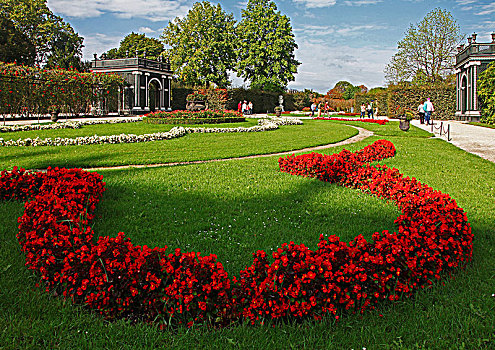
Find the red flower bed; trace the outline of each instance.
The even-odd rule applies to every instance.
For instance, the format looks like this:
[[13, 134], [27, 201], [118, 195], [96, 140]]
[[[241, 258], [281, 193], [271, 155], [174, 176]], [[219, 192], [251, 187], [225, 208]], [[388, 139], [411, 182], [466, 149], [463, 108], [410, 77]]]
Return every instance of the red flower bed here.
[[285, 243], [273, 254], [273, 262], [269, 261], [267, 253], [261, 250], [253, 254], [253, 264], [241, 272], [239, 277], [229, 277], [215, 255], [202, 257], [200, 253], [175, 251], [167, 254], [167, 247], [152, 249], [135, 245], [121, 232], [115, 238], [101, 237], [94, 243], [91, 225], [94, 210], [105, 188], [100, 175], [76, 169], [50, 169], [45, 173], [31, 173], [16, 169], [0, 173], [0, 197], [4, 199], [28, 200], [19, 227], [18, 239], [26, 256], [26, 266], [40, 274], [42, 285], [49, 291], [96, 310], [110, 319], [121, 317], [159, 323], [160, 325], [206, 323], [220, 326], [247, 319], [253, 323], [290, 317], [319, 319], [326, 313], [334, 315], [343, 310], [364, 311], [383, 299], [396, 300], [401, 295], [409, 295], [415, 290], [427, 286], [471, 259], [473, 237], [465, 214], [450, 197], [399, 173], [397, 169], [366, 163], [393, 156], [396, 150], [391, 142], [381, 140], [354, 153], [345, 150], [332, 156], [312, 154], [279, 158], [280, 170], [296, 175], [315, 177], [323, 181], [336, 182], [395, 202], [403, 213], [395, 220], [399, 228], [397, 233], [375, 233], [369, 243], [361, 234], [349, 243], [343, 242], [336, 236], [320, 239], [317, 250], [313, 251], [301, 244]]
[[355, 121], [371, 123], [376, 123], [380, 125], [384, 125], [388, 123], [388, 120], [382, 119], [365, 119], [351, 118], [347, 118], [325, 117], [314, 117], [313, 120], [326, 120], [345, 121]]

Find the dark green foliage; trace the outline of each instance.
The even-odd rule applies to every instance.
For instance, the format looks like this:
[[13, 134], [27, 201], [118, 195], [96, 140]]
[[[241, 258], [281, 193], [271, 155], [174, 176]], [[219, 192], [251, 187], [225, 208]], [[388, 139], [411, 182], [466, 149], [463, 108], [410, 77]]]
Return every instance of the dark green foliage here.
[[47, 0], [1, 0], [0, 5], [2, 12], [12, 21], [16, 28], [26, 36], [33, 44], [36, 48], [36, 58], [35, 63], [45, 65], [49, 68], [58, 67], [68, 69], [72, 67], [78, 70], [82, 68], [81, 60], [83, 43], [83, 38], [76, 33], [73, 28], [60, 17], [55, 15], [47, 6]]
[[172, 87], [171, 96], [172, 94], [171, 103], [171, 109], [174, 110], [185, 110], [186, 108], [186, 99], [188, 95], [194, 92], [194, 89], [190, 88], [180, 87]]
[[355, 112], [360, 112], [360, 106], [363, 104], [367, 105], [369, 101], [373, 101], [373, 105], [375, 109], [378, 108], [378, 115], [387, 115], [388, 107], [388, 98], [387, 89], [383, 88], [375, 88], [365, 93], [357, 92], [354, 97], [354, 104]]
[[16, 28], [11, 20], [2, 12], [0, 15], [0, 61], [28, 65], [33, 65], [36, 57], [36, 50], [34, 45], [26, 35]]
[[495, 124], [495, 61], [489, 65], [487, 70], [480, 74], [477, 87], [478, 89], [478, 95], [480, 103], [481, 109], [481, 122], [489, 124]]
[[106, 57], [110, 59], [132, 57], [145, 57], [151, 59], [158, 59], [158, 58], [164, 50], [163, 44], [157, 39], [148, 37], [144, 34], [138, 34], [133, 32], [127, 35], [120, 43], [120, 45], [118, 48], [114, 48], [106, 52]]
[[297, 109], [294, 103], [294, 95], [287, 93], [279, 93], [268, 91], [264, 91], [253, 89], [236, 88], [228, 90], [229, 98], [225, 109], [233, 110], [237, 110], [238, 103], [245, 100], [253, 102], [253, 107], [254, 113], [260, 113], [273, 112], [275, 107], [279, 105], [279, 97], [281, 94], [284, 98], [284, 109], [288, 111]]

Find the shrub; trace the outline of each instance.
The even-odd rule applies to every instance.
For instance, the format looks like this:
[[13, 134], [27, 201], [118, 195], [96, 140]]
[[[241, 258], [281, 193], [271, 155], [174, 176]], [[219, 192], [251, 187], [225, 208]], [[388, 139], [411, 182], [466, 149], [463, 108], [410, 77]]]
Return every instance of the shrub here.
[[489, 68], [480, 74], [478, 82], [478, 94], [480, 102], [481, 112], [481, 116], [480, 121], [489, 124], [495, 124], [495, 63], [491, 63], [488, 67]]

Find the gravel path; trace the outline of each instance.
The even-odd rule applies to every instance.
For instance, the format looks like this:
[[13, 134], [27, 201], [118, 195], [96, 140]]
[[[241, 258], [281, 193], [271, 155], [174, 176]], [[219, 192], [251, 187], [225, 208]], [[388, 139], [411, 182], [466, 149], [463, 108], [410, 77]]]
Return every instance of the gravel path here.
[[[445, 129], [450, 125], [450, 135], [451, 139], [449, 142], [458, 147], [468, 152], [479, 156], [492, 162], [495, 162], [495, 129], [471, 125], [464, 122], [454, 121], [443, 121], [443, 128]], [[412, 124], [432, 133], [432, 127], [420, 124], [418, 120], [413, 120]], [[446, 140], [446, 135], [438, 136], [439, 130], [436, 130], [436, 136]], [[434, 126], [438, 128], [440, 127], [440, 121], [434, 121]]]
[[196, 161], [178, 162], [154, 164], [142, 165], [128, 165], [108, 167], [85, 168], [84, 170], [90, 170], [88, 171], [97, 170], [122, 169], [133, 168], [150, 168], [167, 166], [171, 166], [195, 164], [208, 163], [224, 161], [247, 159], [287, 155], [295, 153], [310, 152], [344, 145], [359, 142], [373, 135], [373, 132], [362, 128], [352, 126], [360, 132], [357, 135], [342, 141], [335, 143], [313, 147], [283, 152], [237, 157], [221, 159], [202, 160]]

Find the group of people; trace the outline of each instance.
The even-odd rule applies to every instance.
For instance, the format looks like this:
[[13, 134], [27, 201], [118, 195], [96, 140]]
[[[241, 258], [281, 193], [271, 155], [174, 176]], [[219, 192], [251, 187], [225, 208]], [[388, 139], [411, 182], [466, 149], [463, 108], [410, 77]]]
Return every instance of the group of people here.
[[434, 107], [432, 103], [428, 97], [427, 100], [423, 103], [419, 104], [418, 108], [418, 112], [421, 125], [422, 124], [430, 125], [431, 117], [433, 111], [434, 113]]
[[363, 104], [365, 103], [361, 104], [360, 111], [361, 111], [360, 118], [365, 118], [367, 112], [368, 118], [374, 119], [373, 104], [373, 103], [371, 100], [367, 105]]
[[312, 103], [311, 108], [311, 116], [314, 117], [315, 112], [318, 111], [318, 117], [321, 117], [323, 111], [323, 113], [328, 116], [330, 111], [330, 107], [327, 101], [326, 100], [324, 106], [320, 101], [317, 106], [315, 102]]
[[238, 106], [238, 112], [240, 112], [245, 115], [252, 115], [253, 113], [253, 105], [251, 101], [247, 102], [246, 100], [242, 101], [239, 101]]

